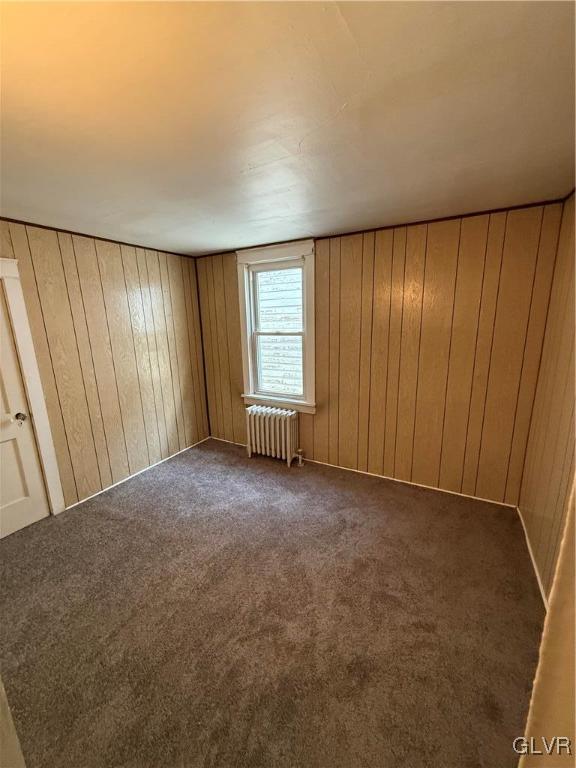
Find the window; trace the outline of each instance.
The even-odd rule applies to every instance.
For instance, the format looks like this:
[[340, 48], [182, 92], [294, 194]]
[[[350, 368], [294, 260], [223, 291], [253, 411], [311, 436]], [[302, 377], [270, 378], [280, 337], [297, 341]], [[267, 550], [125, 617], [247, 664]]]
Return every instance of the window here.
[[286, 405], [304, 412], [314, 413], [314, 241], [305, 241], [243, 251], [237, 254], [241, 309], [244, 378], [244, 398], [246, 402], [281, 406]]

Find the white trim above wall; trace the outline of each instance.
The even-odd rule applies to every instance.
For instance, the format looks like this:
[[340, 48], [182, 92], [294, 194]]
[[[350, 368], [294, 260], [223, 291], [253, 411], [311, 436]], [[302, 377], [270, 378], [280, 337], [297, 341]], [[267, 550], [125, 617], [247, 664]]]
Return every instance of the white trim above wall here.
[[65, 504], [48, 415], [22, 289], [17, 259], [7, 258], [0, 258], [0, 278], [3, 284], [8, 310], [29, 407], [51, 513], [56, 514], [64, 510]]
[[237, 251], [237, 264], [249, 265], [264, 262], [280, 261], [294, 259], [301, 259], [314, 254], [314, 239], [305, 240], [259, 247]]

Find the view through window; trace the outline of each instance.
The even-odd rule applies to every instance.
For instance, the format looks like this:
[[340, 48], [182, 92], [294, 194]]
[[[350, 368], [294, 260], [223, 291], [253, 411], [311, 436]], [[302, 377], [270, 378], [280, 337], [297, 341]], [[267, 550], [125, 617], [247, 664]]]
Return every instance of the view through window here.
[[291, 408], [304, 413], [315, 413], [315, 406], [314, 240], [305, 240], [246, 250], [237, 252], [238, 283], [241, 312], [241, 330], [244, 391], [242, 396], [247, 404], [261, 404], [266, 406]]
[[292, 396], [304, 396], [303, 374], [303, 269], [299, 267], [259, 270], [253, 272], [254, 319], [255, 352], [257, 376], [257, 391], [264, 394], [274, 394]]

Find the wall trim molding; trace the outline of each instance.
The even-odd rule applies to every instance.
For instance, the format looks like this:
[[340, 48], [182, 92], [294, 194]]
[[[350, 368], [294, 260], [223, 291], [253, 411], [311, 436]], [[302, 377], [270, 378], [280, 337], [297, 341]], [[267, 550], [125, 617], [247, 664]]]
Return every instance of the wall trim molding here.
[[196, 298], [198, 310], [199, 327], [200, 337], [200, 345], [202, 361], [202, 376], [206, 410], [206, 416], [208, 435], [209, 438], [212, 428], [210, 419], [209, 396], [207, 378], [207, 365], [205, 343], [205, 335], [204, 324], [201, 309], [200, 288], [198, 270], [196, 259], [193, 259], [193, 266], [195, 277]]
[[[486, 215], [557, 204], [564, 204], [576, 191], [573, 187], [565, 196], [552, 199], [482, 210], [463, 213], [457, 213], [441, 217], [419, 220], [407, 221], [381, 226], [369, 226], [359, 230], [347, 231], [341, 231], [319, 235], [313, 235], [312, 238], [315, 242], [328, 239], [389, 230], [405, 227], [449, 221], [456, 219], [464, 219], [479, 216]], [[225, 251], [211, 252], [191, 256], [195, 259], [226, 255], [233, 252], [240, 253], [246, 250], [270, 247], [298, 242], [302, 240], [302, 237], [288, 240], [256, 244], [235, 249], [231, 248]]]
[[356, 473], [390, 481], [410, 486], [460, 497], [482, 502], [510, 509], [514, 509], [514, 505], [485, 498], [466, 494], [450, 490], [399, 479], [366, 471], [327, 463], [303, 457], [306, 462], [318, 464]]
[[536, 560], [534, 556], [527, 529], [520, 507], [518, 505], [516, 509], [518, 513], [524, 533], [526, 543], [529, 554], [540, 592], [544, 605], [546, 611], [548, 611], [548, 599], [545, 592]]
[[[546, 200], [469, 212], [422, 220], [403, 222], [381, 226], [365, 227], [360, 230], [330, 233], [310, 237], [315, 241], [335, 237], [341, 237], [368, 232], [373, 232], [420, 224], [427, 224], [459, 218], [464, 218], [514, 210], [566, 202], [575, 191], [573, 187], [566, 195]], [[254, 248], [261, 248], [288, 244], [302, 241], [302, 237], [266, 243], [258, 243], [240, 248], [231, 247], [223, 251], [211, 251], [199, 254], [193, 254], [182, 252], [176, 253], [161, 248], [116, 240], [110, 237], [97, 236], [89, 233], [74, 231], [5, 216], [0, 216], [0, 220], [64, 233], [114, 243], [186, 257], [194, 259], [227, 254], [235, 251], [239, 252]]]
[[99, 236], [88, 233], [65, 229], [54, 226], [42, 224], [30, 221], [13, 218], [4, 216], [0, 216], [0, 221], [4, 221], [29, 227], [54, 231], [58, 233], [68, 234], [74, 236], [83, 237], [103, 242], [116, 244], [122, 246], [126, 246], [164, 253], [177, 256], [184, 256], [190, 258], [197, 258], [184, 253], [178, 253], [167, 251], [161, 248], [140, 244], [117, 240], [110, 237]]
[[31, 415], [31, 419], [48, 501], [51, 513], [58, 514], [64, 510], [65, 504], [54, 444], [37, 360], [21, 283], [17, 258], [0, 258], [0, 277], [3, 287], [11, 326], [25, 390]]
[[155, 463], [140, 470], [124, 478], [77, 502], [66, 507], [66, 511], [70, 510], [112, 489], [165, 462], [190, 449], [212, 438], [209, 436], [168, 456]]
[[[478, 501], [510, 509], [518, 509], [515, 505], [483, 498], [445, 489], [425, 485], [384, 475], [328, 463], [303, 457], [304, 462], [317, 464], [355, 473], [390, 481], [401, 484], [433, 491]], [[240, 446], [245, 448], [246, 444], [228, 440], [210, 435], [208, 439]]]
[[[433, 487], [376, 474], [361, 470], [349, 468], [305, 458], [305, 462], [327, 466], [334, 468], [391, 481], [402, 484], [451, 495], [492, 504], [498, 506], [510, 509], [515, 509], [519, 517], [522, 527], [529, 555], [534, 571], [545, 610], [548, 611], [548, 601], [534, 556], [527, 530], [520, 508], [516, 505], [508, 504], [439, 488]], [[205, 440], [209, 439], [242, 447], [246, 447], [245, 444], [227, 440], [220, 438], [211, 436]]]

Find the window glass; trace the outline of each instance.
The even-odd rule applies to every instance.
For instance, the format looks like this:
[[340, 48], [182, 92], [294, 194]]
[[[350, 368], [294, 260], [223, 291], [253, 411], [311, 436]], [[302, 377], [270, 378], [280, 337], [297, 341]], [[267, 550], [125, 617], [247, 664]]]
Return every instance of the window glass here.
[[255, 272], [256, 292], [256, 330], [263, 332], [272, 332], [303, 331], [303, 310], [302, 267], [265, 271], [259, 271]]
[[237, 253], [238, 281], [241, 305], [241, 330], [244, 391], [242, 396], [247, 403], [261, 403], [266, 405], [291, 407], [302, 412], [313, 413], [315, 408], [314, 313], [314, 241], [308, 240], [248, 250]]
[[257, 356], [258, 390], [262, 392], [302, 396], [303, 388], [302, 335], [261, 335], [257, 334]]

